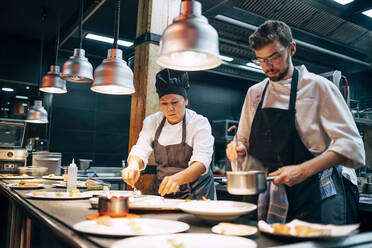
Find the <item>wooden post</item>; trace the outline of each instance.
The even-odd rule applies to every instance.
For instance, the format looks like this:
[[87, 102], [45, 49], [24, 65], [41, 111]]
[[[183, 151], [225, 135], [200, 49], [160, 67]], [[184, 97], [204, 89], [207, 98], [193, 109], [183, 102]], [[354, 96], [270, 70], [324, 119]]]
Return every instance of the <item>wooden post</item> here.
[[[131, 98], [131, 113], [130, 122], [129, 145], [129, 152], [131, 147], [136, 144], [139, 134], [142, 128], [142, 124], [145, 117], [160, 110], [158, 96], [155, 87], [155, 79], [156, 73], [162, 69], [156, 62], [159, 52], [159, 44], [152, 41], [145, 41], [135, 46], [134, 71], [134, 86], [136, 91]], [[138, 4], [137, 27], [136, 37], [139, 38], [143, 34], [148, 32], [160, 35], [169, 24], [171, 24], [174, 18], [179, 15], [181, 0], [139, 0]], [[149, 164], [156, 164], [152, 155], [149, 160]]]

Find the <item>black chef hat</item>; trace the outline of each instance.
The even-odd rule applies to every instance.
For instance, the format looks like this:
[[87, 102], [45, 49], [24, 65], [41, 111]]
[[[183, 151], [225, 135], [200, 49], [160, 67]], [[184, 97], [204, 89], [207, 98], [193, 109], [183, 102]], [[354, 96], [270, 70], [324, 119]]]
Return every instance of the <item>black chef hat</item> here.
[[190, 87], [188, 74], [187, 72], [171, 70], [169, 69], [164, 69], [156, 74], [156, 89], [160, 99], [163, 95], [170, 94], [177, 94], [183, 96], [186, 100], [187, 98], [187, 91]]

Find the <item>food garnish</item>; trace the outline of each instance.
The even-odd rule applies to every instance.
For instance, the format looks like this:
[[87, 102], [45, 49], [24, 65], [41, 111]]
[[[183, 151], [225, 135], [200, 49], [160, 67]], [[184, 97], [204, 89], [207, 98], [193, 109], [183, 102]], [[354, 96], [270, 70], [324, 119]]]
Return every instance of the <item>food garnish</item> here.
[[168, 239], [167, 242], [169, 244], [174, 248], [183, 248], [184, 246], [182, 242], [180, 243], [175, 243], [177, 242], [173, 239]]
[[110, 216], [101, 216], [96, 219], [96, 224], [98, 225], [111, 226], [112, 226], [112, 220]]

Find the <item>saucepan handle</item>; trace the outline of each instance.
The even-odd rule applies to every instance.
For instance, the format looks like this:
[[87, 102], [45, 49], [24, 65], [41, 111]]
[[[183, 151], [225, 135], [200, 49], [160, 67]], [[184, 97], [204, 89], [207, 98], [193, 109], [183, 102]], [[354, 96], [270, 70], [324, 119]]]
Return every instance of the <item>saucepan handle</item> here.
[[268, 181], [272, 181], [274, 180], [279, 176], [269, 176], [265, 179]]

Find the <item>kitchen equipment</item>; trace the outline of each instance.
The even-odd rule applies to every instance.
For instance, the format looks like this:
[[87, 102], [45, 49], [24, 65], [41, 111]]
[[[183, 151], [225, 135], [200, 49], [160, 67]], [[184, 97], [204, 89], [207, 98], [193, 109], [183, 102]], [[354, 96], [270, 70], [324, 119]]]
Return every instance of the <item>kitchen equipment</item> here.
[[35, 150], [38, 151], [48, 151], [48, 140], [46, 139], [36, 139], [35, 142]]
[[32, 166], [26, 167], [26, 166], [24, 167], [18, 167], [17, 170], [20, 175], [21, 175], [25, 174], [30, 176], [41, 177], [46, 174], [47, 174], [48, 168], [44, 167], [38, 167]]
[[99, 196], [98, 205], [98, 209], [99, 215], [105, 215], [113, 217], [123, 217], [127, 215], [129, 210], [128, 203], [128, 197], [118, 196], [110, 196], [112, 197], [104, 196]]
[[364, 188], [364, 192], [367, 194], [372, 194], [372, 182], [368, 182], [363, 185], [365, 185]]
[[24, 120], [10, 119], [8, 119], [0, 118], [0, 148], [14, 148], [12, 149], [22, 148], [24, 139], [25, 131], [25, 124]]
[[251, 171], [245, 171], [227, 172], [227, 190], [230, 194], [237, 195], [252, 195], [261, 193], [266, 190], [266, 181], [272, 181], [277, 177], [267, 177], [265, 171], [257, 171], [253, 170]]
[[23, 149], [0, 149], [0, 173], [13, 174], [17, 173], [17, 167], [26, 166], [27, 162], [27, 158], [28, 154], [27, 150]]
[[62, 157], [61, 153], [53, 152], [41, 151], [37, 151], [39, 152], [33, 152], [32, 155], [32, 166], [39, 167], [47, 167], [48, 169], [48, 174], [61, 175], [61, 169], [60, 171]]
[[81, 170], [86, 170], [90, 168], [92, 161], [93, 160], [85, 159], [79, 159], [78, 169]]

